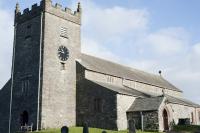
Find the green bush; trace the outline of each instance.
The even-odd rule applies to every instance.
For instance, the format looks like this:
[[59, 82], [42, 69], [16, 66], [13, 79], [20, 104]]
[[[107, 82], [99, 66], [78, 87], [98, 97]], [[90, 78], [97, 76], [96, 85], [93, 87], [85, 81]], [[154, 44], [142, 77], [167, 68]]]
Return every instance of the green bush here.
[[173, 129], [175, 131], [186, 131], [191, 132], [200, 131], [200, 126], [198, 125], [175, 125]]

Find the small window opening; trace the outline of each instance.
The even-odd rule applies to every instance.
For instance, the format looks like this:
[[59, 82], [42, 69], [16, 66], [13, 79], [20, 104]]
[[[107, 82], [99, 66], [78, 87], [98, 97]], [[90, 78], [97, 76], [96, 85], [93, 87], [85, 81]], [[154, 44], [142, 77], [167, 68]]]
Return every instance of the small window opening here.
[[28, 92], [30, 84], [28, 79], [26, 79], [22, 81], [22, 94], [26, 94]]
[[29, 35], [27, 36], [25, 36], [25, 40], [31, 40], [31, 36]]
[[95, 98], [94, 101], [94, 110], [95, 112], [99, 112], [99, 113], [103, 112], [103, 106], [102, 99], [99, 98]]
[[68, 29], [64, 27], [61, 27], [60, 36], [66, 38], [68, 38]]
[[61, 62], [61, 70], [65, 70], [65, 63]]
[[30, 29], [31, 27], [31, 25], [29, 25], [28, 24], [27, 29]]
[[107, 78], [107, 82], [113, 83], [114, 81], [113, 77], [112, 76], [108, 76]]

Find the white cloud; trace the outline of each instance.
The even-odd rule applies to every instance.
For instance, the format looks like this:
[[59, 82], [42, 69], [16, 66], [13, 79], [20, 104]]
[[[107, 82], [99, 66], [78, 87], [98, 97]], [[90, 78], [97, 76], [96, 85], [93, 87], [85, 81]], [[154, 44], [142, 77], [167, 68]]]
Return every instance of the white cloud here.
[[[147, 17], [147, 11], [143, 10], [138, 10], [128, 9], [120, 7], [112, 7], [114, 8], [107, 9], [103, 9], [89, 10], [89, 13], [87, 14], [85, 19], [87, 19], [84, 24], [86, 25], [90, 25], [92, 30], [93, 29], [104, 34], [112, 34], [123, 33], [131, 31], [145, 28], [148, 20]], [[105, 31], [106, 29], [106, 33]]]
[[102, 8], [98, 6], [90, 0], [87, 0], [82, 2], [83, 8], [83, 31], [84, 31], [88, 34], [93, 33], [97, 33], [94, 37], [100, 40], [103, 38], [111, 38], [114, 36], [118, 36], [128, 33], [126, 32], [139, 31], [146, 29], [148, 22], [148, 13], [149, 12], [144, 9], [130, 9], [122, 7], [117, 6], [110, 8]]
[[194, 45], [193, 48], [193, 52], [198, 55], [200, 56], [200, 43], [198, 43]]
[[82, 52], [90, 55], [94, 55], [95, 57], [95, 55], [102, 58], [113, 61], [113, 60], [117, 62], [118, 60], [119, 62], [119, 57], [118, 57], [111, 52], [101, 45], [97, 44], [99, 43], [94, 41], [95, 40], [89, 39], [84, 38], [83, 40], [82, 38]]
[[188, 41], [188, 37], [187, 33], [183, 28], [177, 27], [169, 27], [171, 28], [166, 28], [160, 29], [160, 30], [153, 33], [150, 33], [147, 37], [145, 41], [147, 42], [145, 43], [149, 43], [149, 47], [155, 51], [156, 52], [160, 54], [172, 55], [182, 53], [186, 51], [184, 50], [187, 50]]

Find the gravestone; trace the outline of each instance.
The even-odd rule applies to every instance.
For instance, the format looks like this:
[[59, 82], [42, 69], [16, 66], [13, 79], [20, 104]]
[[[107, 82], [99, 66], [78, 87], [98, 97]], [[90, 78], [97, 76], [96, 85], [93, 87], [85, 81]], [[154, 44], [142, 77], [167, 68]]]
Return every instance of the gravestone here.
[[61, 129], [61, 133], [68, 133], [69, 131], [68, 127], [67, 126], [63, 126]]
[[129, 133], [136, 133], [135, 122], [133, 119], [131, 119], [128, 121], [129, 127]]
[[88, 123], [86, 121], [83, 126], [83, 133], [89, 133], [88, 127]]
[[106, 131], [102, 131], [102, 133], [108, 133]]

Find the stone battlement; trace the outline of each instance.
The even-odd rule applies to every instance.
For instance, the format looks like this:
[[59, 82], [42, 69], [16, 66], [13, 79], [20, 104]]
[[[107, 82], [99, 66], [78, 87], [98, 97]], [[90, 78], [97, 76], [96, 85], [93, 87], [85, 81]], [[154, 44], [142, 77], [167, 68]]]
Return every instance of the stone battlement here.
[[73, 22], [79, 24], [81, 24], [81, 10], [80, 3], [78, 3], [78, 6], [76, 11], [72, 11], [70, 8], [66, 7], [67, 8], [62, 8], [62, 5], [61, 5], [57, 3], [54, 5], [53, 5], [51, 0], [42, 0], [39, 6], [37, 3], [33, 5], [32, 5], [31, 9], [27, 8], [22, 11], [24, 12], [21, 12], [19, 8], [19, 4], [18, 3], [16, 4], [15, 15], [15, 23], [20, 23], [30, 19], [39, 15], [43, 12], [46, 12], [61, 18], [72, 21]]

